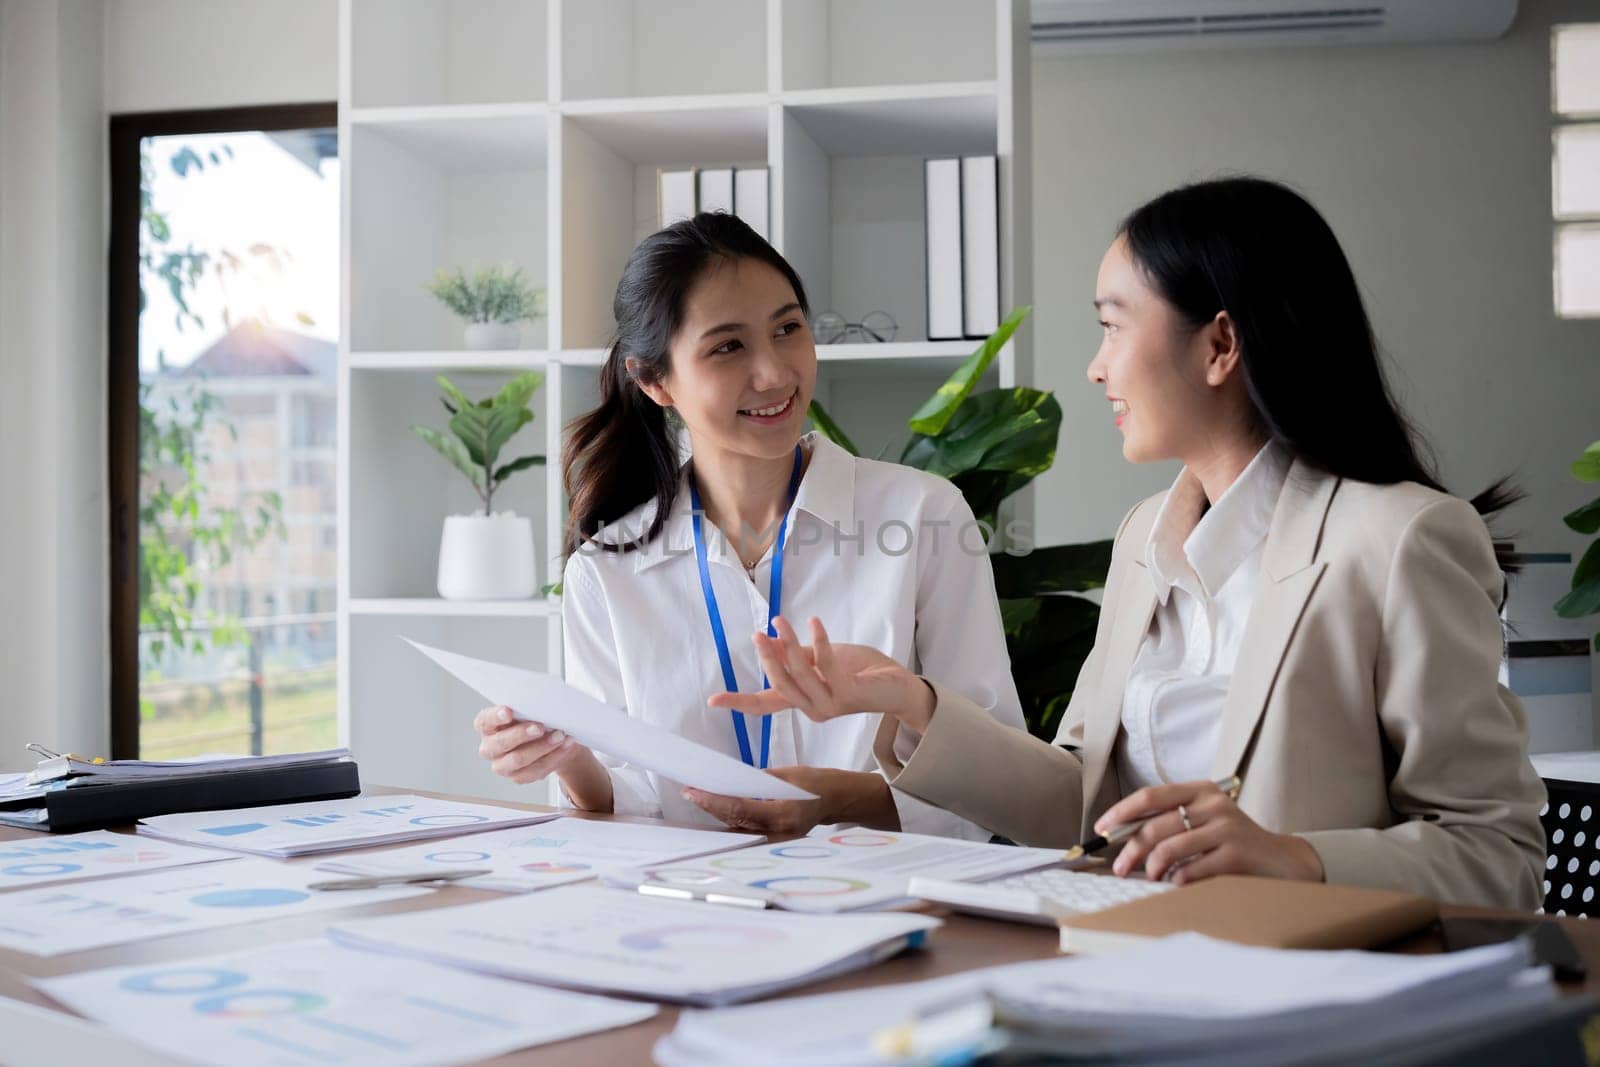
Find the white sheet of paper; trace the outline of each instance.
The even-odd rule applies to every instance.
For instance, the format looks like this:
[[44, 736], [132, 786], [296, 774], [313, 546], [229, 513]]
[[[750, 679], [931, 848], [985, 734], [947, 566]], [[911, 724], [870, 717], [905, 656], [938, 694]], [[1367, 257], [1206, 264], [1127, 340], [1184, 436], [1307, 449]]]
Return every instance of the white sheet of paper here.
[[216, 811], [179, 813], [144, 819], [138, 825], [139, 834], [226, 850], [275, 857], [287, 857], [383, 844], [460, 835], [469, 832], [533, 824], [559, 817], [557, 812], [540, 812], [404, 794], [364, 796], [313, 802]]
[[508, 892], [526, 892], [589, 879], [608, 868], [670, 862], [743, 847], [764, 839], [759, 835], [567, 818], [563, 818], [534, 827], [502, 830], [320, 863], [321, 869], [359, 875], [399, 874], [439, 868], [491, 868], [492, 874], [456, 883], [479, 888]]
[[1015, 847], [856, 827], [816, 829], [809, 837], [773, 845], [763, 844], [720, 855], [647, 868], [657, 879], [695, 881], [708, 876], [732, 879], [750, 887], [780, 894], [783, 908], [796, 911], [831, 913], [869, 908], [905, 899], [908, 880], [913, 874], [954, 881], [981, 881], [1058, 864], [1062, 856], [1059, 850]]
[[38, 988], [79, 1013], [188, 1061], [201, 1051], [206, 1061], [241, 1067], [282, 1067], [299, 1064], [404, 1067], [477, 1061], [515, 1050], [636, 1023], [657, 1013], [656, 1006], [548, 989], [350, 949], [315, 939], [178, 962], [125, 966], [33, 981]]
[[866, 964], [903, 947], [908, 937], [941, 925], [935, 917], [907, 913], [819, 916], [650, 897], [622, 890], [591, 886], [564, 886], [539, 894], [346, 922], [330, 927], [330, 936], [343, 943], [539, 983], [695, 1003], [729, 1003], [786, 988]]
[[814, 795], [746, 764], [604, 704], [551, 675], [477, 659], [405, 640], [491, 703], [510, 707], [518, 719], [537, 721], [569, 734], [587, 747], [651, 771], [676, 783], [723, 795], [755, 799], [814, 799]]
[[136, 874], [163, 868], [231, 860], [236, 857], [210, 849], [195, 848], [175, 843], [156, 842], [132, 835], [107, 831], [93, 832], [0, 842], [0, 890], [117, 875]]
[[371, 890], [322, 892], [306, 889], [307, 884], [327, 877], [309, 866], [291, 866], [264, 860], [239, 860], [66, 886], [16, 890], [0, 898], [0, 947], [46, 956], [243, 923], [393, 900], [432, 891], [415, 887], [389, 887]]
[[70, 1049], [73, 1063], [115, 1064], [119, 1067], [173, 1067], [171, 1058], [154, 1052], [103, 1026], [67, 1011], [0, 996], [0, 1034], [4, 1034], [5, 1055], [18, 1064], [52, 1063], [61, 1059], [63, 1049]]

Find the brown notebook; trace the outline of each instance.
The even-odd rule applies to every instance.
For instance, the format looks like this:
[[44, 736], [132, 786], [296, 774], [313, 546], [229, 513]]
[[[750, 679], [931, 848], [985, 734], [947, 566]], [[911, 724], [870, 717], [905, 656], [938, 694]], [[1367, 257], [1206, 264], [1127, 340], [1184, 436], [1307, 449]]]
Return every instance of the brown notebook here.
[[1147, 939], [1189, 930], [1233, 942], [1269, 947], [1308, 949], [1364, 949], [1382, 945], [1428, 926], [1438, 919], [1438, 905], [1429, 898], [1400, 892], [1243, 876], [1221, 876], [1062, 921], [1061, 950], [1070, 953], [1097, 954], [1134, 946]]

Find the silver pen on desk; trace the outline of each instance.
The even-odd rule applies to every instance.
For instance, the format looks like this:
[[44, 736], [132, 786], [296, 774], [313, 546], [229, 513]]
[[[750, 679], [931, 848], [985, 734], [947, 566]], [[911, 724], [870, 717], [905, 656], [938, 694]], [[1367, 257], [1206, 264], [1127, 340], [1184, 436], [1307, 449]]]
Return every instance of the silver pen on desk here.
[[697, 900], [710, 903], [757, 909], [777, 906], [780, 898], [778, 893], [751, 886], [729, 877], [700, 870], [663, 868], [616, 871], [607, 876], [607, 882], [633, 887], [639, 894], [682, 900]]
[[460, 869], [425, 871], [356, 877], [316, 882], [307, 885], [307, 889], [328, 891], [341, 890], [357, 890], [377, 888], [395, 885], [418, 884], [430, 882], [452, 882], [492, 874], [492, 869]]
[[729, 905], [757, 909], [768, 908], [772, 902], [769, 896], [752, 895], [760, 891], [751, 890], [746, 893], [728, 893], [712, 891], [695, 891], [673, 886], [646, 883], [637, 887], [637, 892], [644, 895], [684, 900], [701, 900], [708, 903]]

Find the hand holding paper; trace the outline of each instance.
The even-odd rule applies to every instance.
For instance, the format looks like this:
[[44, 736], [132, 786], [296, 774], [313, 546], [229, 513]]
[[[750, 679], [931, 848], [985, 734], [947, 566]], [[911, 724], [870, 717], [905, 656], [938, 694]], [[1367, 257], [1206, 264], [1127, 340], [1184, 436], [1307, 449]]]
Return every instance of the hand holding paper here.
[[538, 722], [562, 731], [588, 747], [643, 768], [679, 784], [719, 794], [762, 800], [810, 800], [813, 794], [722, 754], [605, 705], [549, 674], [494, 663], [441, 650], [407, 639], [409, 643], [490, 702], [511, 708], [518, 719]]

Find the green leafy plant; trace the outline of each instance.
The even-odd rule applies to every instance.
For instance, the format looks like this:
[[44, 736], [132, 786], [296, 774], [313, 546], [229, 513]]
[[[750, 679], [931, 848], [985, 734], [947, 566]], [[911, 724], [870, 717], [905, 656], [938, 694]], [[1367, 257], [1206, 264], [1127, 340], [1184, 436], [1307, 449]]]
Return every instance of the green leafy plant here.
[[543, 291], [533, 289], [521, 268], [491, 266], [476, 270], [470, 277], [459, 267], [452, 273], [441, 269], [427, 288], [428, 292], [443, 303], [451, 312], [469, 323], [514, 323], [526, 320], [535, 320], [543, 316]]
[[[899, 462], [948, 478], [959, 487], [977, 519], [990, 531], [996, 530], [1001, 503], [1053, 465], [1062, 417], [1060, 406], [1051, 393], [1026, 387], [977, 391], [982, 377], [1032, 309], [1015, 308], [995, 331], [907, 421], [911, 434]], [[1099, 605], [1081, 594], [1102, 587], [1109, 567], [1111, 540], [1083, 544], [1034, 548], [1030, 545], [1008, 546], [1006, 551], [991, 557], [1011, 664], [1030, 732], [1052, 740], [1083, 662], [1092, 646], [1099, 613]], [[853, 454], [859, 454], [855, 444], [815, 400], [808, 412], [818, 431]]]
[[[139, 385], [141, 491], [139, 500], [140, 564], [138, 578], [140, 630], [152, 636], [143, 651], [141, 670], [153, 679], [168, 648], [202, 654], [211, 649], [244, 644], [248, 636], [235, 615], [203, 608], [203, 595], [213, 576], [233, 560], [270, 540], [286, 538], [282, 501], [275, 491], [257, 493], [253, 505], [232, 507], [215, 507], [204, 478], [211, 454], [206, 444], [214, 420], [235, 440], [235, 428], [222, 417], [220, 399], [198, 387], [183, 395], [168, 395], [165, 410], [159, 410], [148, 382]], [[141, 695], [141, 716], [150, 719], [156, 709]]]
[[535, 419], [528, 403], [543, 381], [543, 374], [530, 371], [518, 375], [502, 387], [494, 396], [475, 402], [466, 397], [449, 379], [441, 375], [435, 378], [444, 395], [440, 401], [450, 415], [449, 435], [429, 427], [413, 425], [413, 431], [468, 478], [482, 501], [485, 515], [492, 514], [492, 497], [507, 477], [521, 470], [545, 464], [545, 456], [527, 455], [498, 466], [500, 451], [518, 431]]
[[[1589, 545], [1574, 571], [1569, 592], [1556, 603], [1555, 608], [1560, 617], [1571, 619], [1583, 618], [1600, 612], [1600, 539]], [[1564, 516], [1564, 523], [1579, 534], [1593, 535], [1600, 531], [1600, 497]], [[1570, 468], [1574, 477], [1581, 482], [1589, 483], [1600, 482], [1600, 440], [1588, 446]], [[1600, 650], [1600, 634], [1594, 638], [1594, 646]]]

